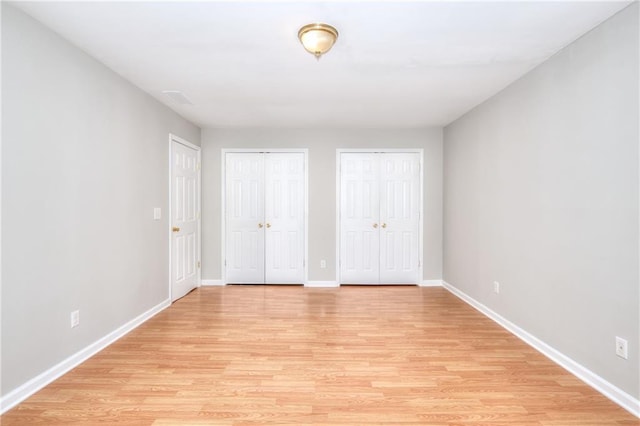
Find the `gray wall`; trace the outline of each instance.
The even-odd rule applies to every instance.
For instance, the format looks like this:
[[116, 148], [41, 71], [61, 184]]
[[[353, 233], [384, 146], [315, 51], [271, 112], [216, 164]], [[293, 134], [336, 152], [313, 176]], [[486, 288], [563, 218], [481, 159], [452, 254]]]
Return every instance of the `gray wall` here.
[[[52, 32], [14, 8], [2, 3], [2, 266], [2, 377], [1, 390], [3, 395], [169, 298], [168, 253], [168, 136], [170, 131], [199, 145], [200, 130]], [[70, 311], [80, 309], [81, 326], [70, 329]], [[153, 207], [162, 207], [163, 220], [153, 221]]]
[[[424, 263], [423, 274], [425, 279], [442, 279], [442, 130], [438, 128], [407, 130], [338, 130], [253, 129], [235, 130], [204, 129], [202, 134], [203, 192], [203, 279], [221, 279], [221, 148], [309, 148], [309, 281], [332, 281], [336, 279], [335, 257], [336, 253], [336, 149], [361, 148], [424, 148]], [[327, 269], [320, 269], [320, 259], [327, 260]]]
[[[638, 122], [639, 113], [638, 80], [638, 7], [636, 3], [589, 33], [485, 103], [444, 129], [444, 280], [636, 398], [640, 397], [639, 319]], [[630, 359], [623, 360], [614, 354], [614, 336], [628, 338]], [[492, 293], [493, 280], [501, 282], [501, 294]]]

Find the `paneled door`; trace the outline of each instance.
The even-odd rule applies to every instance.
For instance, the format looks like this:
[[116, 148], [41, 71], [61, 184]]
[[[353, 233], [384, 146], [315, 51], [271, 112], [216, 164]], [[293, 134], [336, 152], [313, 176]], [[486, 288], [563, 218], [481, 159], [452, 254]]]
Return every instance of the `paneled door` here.
[[380, 225], [379, 229], [380, 245], [380, 283], [419, 283], [422, 279], [420, 275], [419, 225], [421, 208], [420, 203], [420, 167], [419, 154], [413, 153], [385, 153], [379, 154], [381, 168], [379, 177], [380, 199]]
[[420, 281], [420, 260], [419, 237], [421, 208], [420, 203], [420, 155], [416, 153], [340, 153], [340, 282], [346, 284], [414, 284]]
[[261, 284], [265, 282], [264, 263], [264, 154], [258, 153], [226, 153], [226, 198], [225, 202], [226, 210], [226, 281], [232, 283]]
[[171, 300], [177, 300], [199, 285], [200, 254], [199, 231], [200, 197], [200, 171], [199, 150], [185, 141], [179, 141], [172, 138], [171, 145], [171, 223], [172, 229], [171, 236]]
[[374, 153], [349, 153], [341, 155], [341, 188], [340, 192], [341, 230], [340, 249], [341, 283], [375, 284], [379, 283], [379, 222], [380, 217], [379, 198], [379, 155]]
[[305, 250], [305, 160], [303, 153], [283, 153], [226, 153], [225, 163], [226, 173], [225, 217], [226, 231], [225, 267], [227, 283], [265, 284], [296, 284], [304, 282]]
[[304, 153], [271, 153], [265, 155], [265, 226], [264, 230], [265, 240], [265, 283], [302, 283], [304, 279], [304, 270], [305, 240], [304, 235], [305, 201], [304, 192], [305, 188]]

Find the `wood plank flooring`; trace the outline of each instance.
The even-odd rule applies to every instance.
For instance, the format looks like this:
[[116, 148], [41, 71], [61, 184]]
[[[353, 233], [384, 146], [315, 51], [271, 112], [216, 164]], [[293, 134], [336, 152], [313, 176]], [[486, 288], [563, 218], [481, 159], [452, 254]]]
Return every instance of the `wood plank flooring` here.
[[308, 424], [321, 425], [638, 425], [640, 421], [443, 289], [405, 286], [343, 287], [332, 289], [317, 289], [294, 286], [229, 286], [198, 289], [1, 417], [2, 426], [47, 424], [218, 425]]

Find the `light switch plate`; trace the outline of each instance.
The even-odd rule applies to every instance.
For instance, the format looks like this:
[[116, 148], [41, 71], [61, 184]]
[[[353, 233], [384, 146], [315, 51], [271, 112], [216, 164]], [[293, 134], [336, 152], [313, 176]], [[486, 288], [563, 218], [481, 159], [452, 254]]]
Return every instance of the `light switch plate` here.
[[80, 319], [79, 314], [79, 310], [74, 310], [76, 311], [71, 312], [71, 328], [77, 327], [79, 325]]

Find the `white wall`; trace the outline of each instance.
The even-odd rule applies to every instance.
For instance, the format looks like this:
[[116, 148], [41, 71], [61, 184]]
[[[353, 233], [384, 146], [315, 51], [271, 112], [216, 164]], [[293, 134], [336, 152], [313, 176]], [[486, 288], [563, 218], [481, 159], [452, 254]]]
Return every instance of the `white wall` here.
[[[442, 130], [438, 128], [407, 130], [349, 130], [345, 129], [319, 130], [285, 129], [248, 129], [236, 130], [204, 129], [202, 134], [203, 192], [203, 279], [217, 280], [222, 278], [221, 256], [221, 150], [228, 148], [309, 148], [309, 281], [336, 281], [336, 220], [336, 149], [361, 148], [424, 148], [424, 263], [423, 274], [425, 280], [440, 280], [442, 276]], [[326, 259], [327, 269], [320, 269], [320, 259]]]
[[[168, 273], [168, 172], [169, 132], [174, 133], [196, 144], [200, 144], [200, 130], [52, 32], [18, 10], [3, 2], [2, 7], [2, 244], [2, 396], [6, 394], [144, 312], [168, 299], [169, 278]], [[70, 311], [80, 309], [81, 326], [70, 329]], [[162, 207], [163, 220], [152, 221], [153, 207]]]
[[[638, 3], [634, 4], [587, 34], [488, 101], [444, 129], [444, 280], [637, 399], [640, 397], [640, 344], [638, 222], [639, 65]], [[615, 335], [629, 339], [629, 360], [623, 360], [613, 353]], [[492, 293], [493, 280], [501, 282], [500, 294]]]

